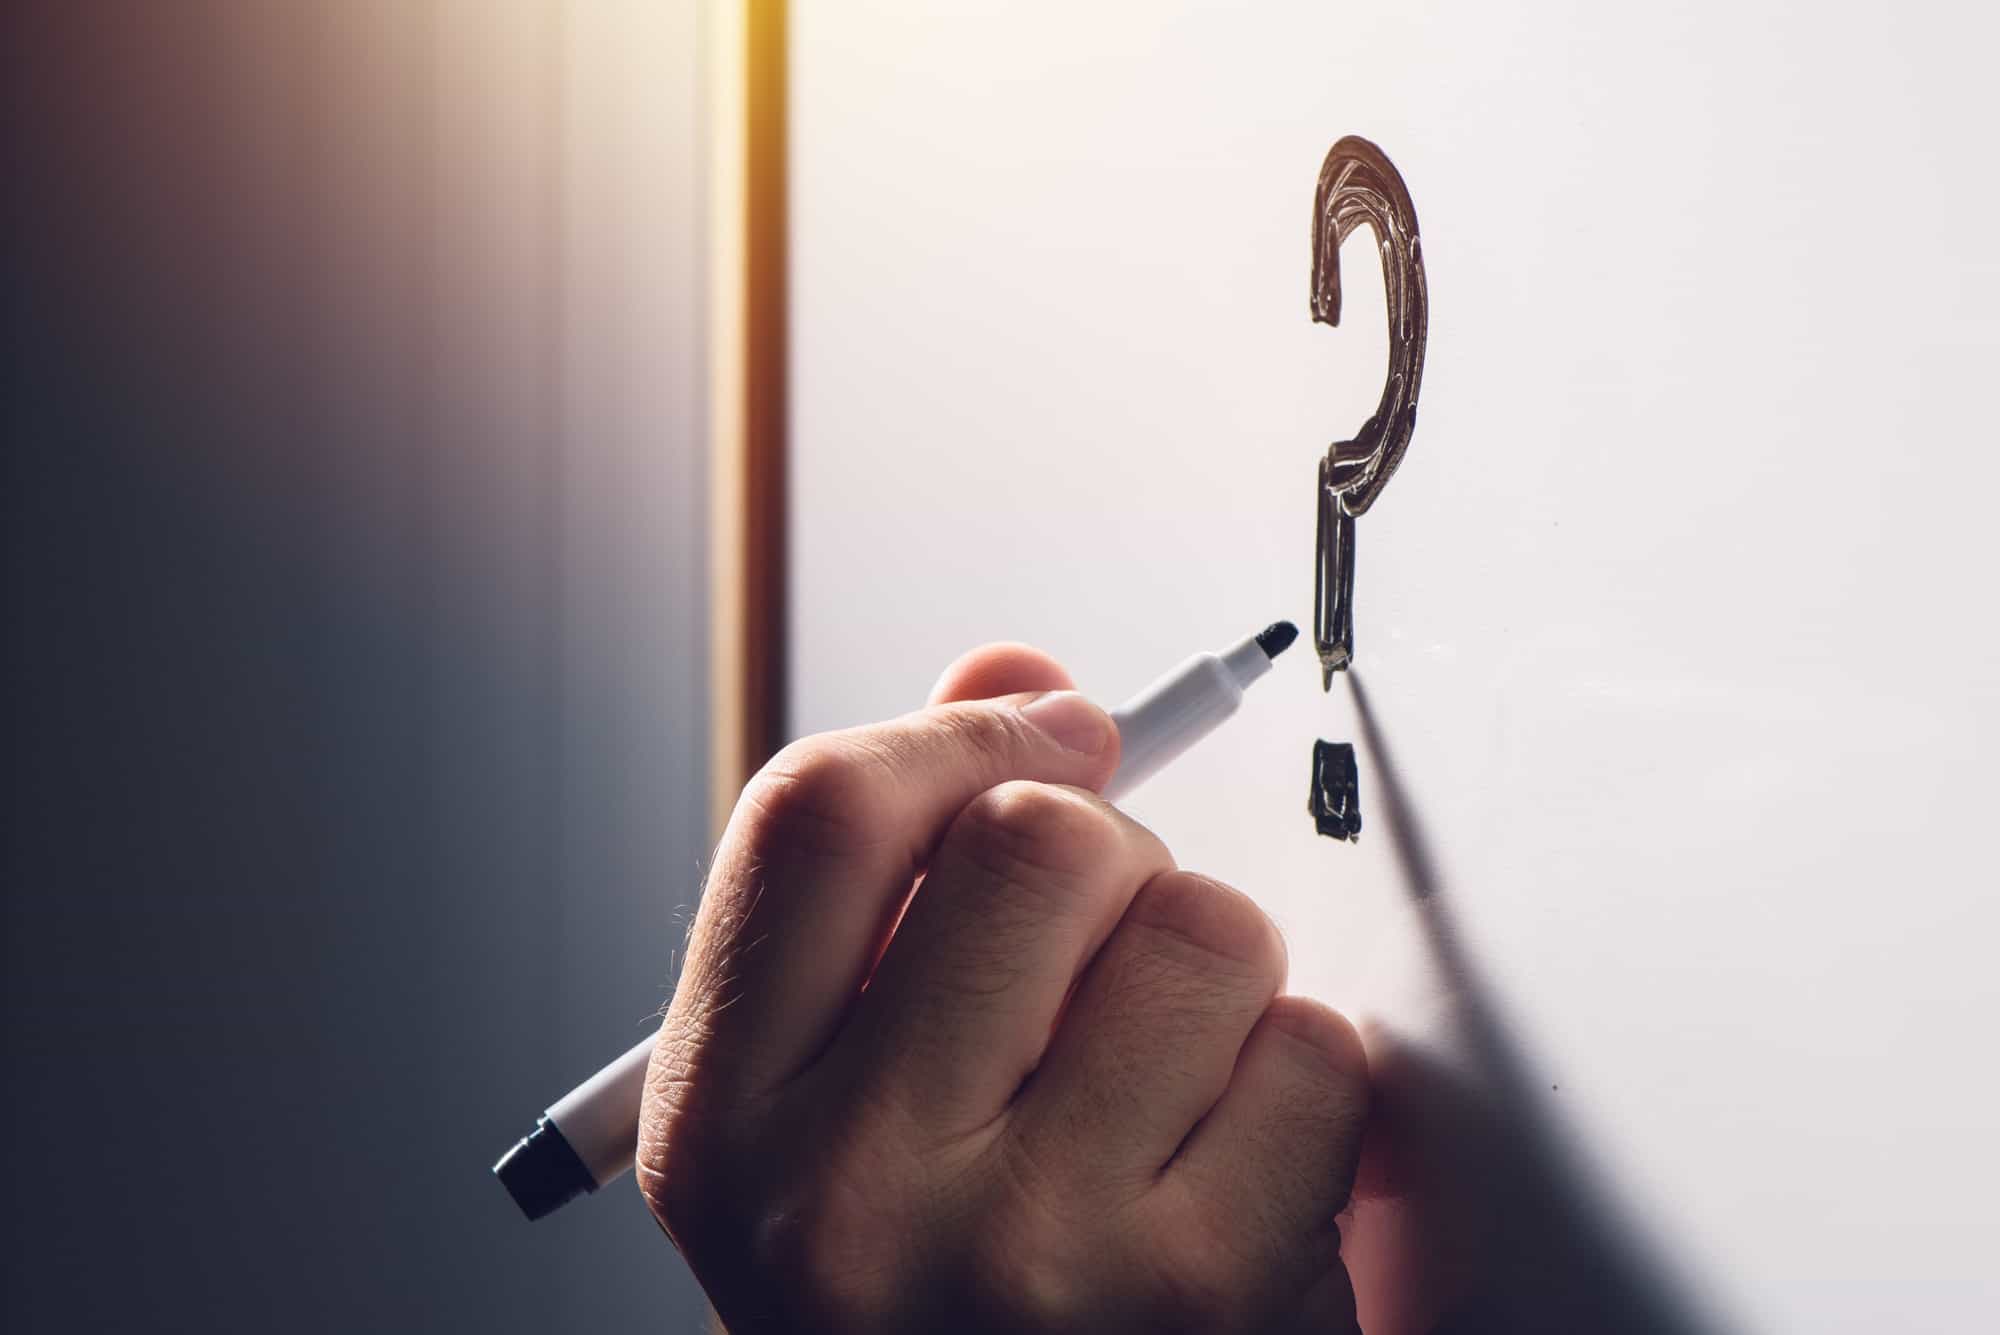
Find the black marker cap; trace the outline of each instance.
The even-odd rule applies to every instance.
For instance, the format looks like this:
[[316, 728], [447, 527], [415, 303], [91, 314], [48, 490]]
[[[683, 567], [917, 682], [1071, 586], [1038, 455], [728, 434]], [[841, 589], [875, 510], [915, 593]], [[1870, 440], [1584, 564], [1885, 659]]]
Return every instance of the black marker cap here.
[[535, 1129], [506, 1153], [493, 1167], [494, 1173], [530, 1222], [548, 1215], [579, 1195], [595, 1190], [596, 1184], [588, 1169], [557, 1127], [545, 1116], [539, 1119]]

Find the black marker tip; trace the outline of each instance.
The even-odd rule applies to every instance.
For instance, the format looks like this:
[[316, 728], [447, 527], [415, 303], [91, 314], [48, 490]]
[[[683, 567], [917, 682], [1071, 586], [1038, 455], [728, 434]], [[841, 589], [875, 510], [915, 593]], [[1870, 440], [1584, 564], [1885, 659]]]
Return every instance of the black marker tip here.
[[1255, 640], [1268, 659], [1274, 659], [1295, 641], [1298, 635], [1298, 628], [1290, 621], [1277, 621], [1255, 636]]

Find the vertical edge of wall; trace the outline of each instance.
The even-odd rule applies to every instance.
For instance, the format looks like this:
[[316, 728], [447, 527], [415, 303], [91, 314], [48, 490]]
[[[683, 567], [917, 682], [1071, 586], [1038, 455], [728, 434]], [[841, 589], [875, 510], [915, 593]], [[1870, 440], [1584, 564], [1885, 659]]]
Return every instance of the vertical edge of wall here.
[[784, 740], [787, 683], [788, 168], [787, 5], [784, 0], [708, 0], [707, 19], [708, 210], [711, 518], [711, 830], [718, 835], [743, 783]]

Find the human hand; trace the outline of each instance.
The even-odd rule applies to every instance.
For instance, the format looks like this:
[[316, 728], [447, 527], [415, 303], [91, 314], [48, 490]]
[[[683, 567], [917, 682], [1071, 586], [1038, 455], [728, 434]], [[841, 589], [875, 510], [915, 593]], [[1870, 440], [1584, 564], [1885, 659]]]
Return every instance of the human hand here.
[[647, 1080], [637, 1172], [647, 1201], [732, 1331], [1038, 1330], [1354, 1330], [1353, 1300], [1334, 1225], [1352, 1181], [1366, 1102], [1366, 1060], [1352, 1026], [1324, 1005], [1280, 994], [1287, 960], [1277, 929], [1246, 895], [1176, 867], [1158, 838], [1093, 795], [1117, 766], [1116, 729], [1049, 658], [1018, 646], [989, 646], [952, 665], [922, 712], [789, 745], [746, 787], [718, 851]]

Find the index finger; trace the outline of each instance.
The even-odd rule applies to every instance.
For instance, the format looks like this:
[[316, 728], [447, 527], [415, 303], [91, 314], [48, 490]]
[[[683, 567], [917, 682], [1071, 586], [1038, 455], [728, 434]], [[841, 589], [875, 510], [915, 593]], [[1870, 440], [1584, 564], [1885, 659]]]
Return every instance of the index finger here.
[[877, 957], [918, 874], [957, 813], [982, 792], [1013, 779], [1099, 788], [1117, 767], [1118, 737], [1109, 715], [1073, 691], [935, 706], [882, 724], [812, 737], [784, 748], [747, 787], [725, 833], [691, 936], [686, 967], [662, 1031], [664, 1044], [701, 1036], [703, 1069], [741, 1094], [768, 1092], [800, 1072], [824, 1049]]

